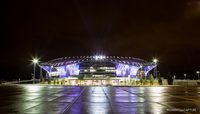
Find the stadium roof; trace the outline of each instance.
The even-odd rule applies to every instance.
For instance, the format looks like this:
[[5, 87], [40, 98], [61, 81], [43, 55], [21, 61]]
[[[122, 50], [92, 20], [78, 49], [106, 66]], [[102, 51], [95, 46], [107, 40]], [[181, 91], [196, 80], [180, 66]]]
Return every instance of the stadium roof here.
[[60, 66], [72, 64], [77, 64], [85, 62], [95, 62], [93, 61], [105, 62], [118, 63], [130, 65], [139, 66], [146, 66], [154, 64], [153, 62], [148, 62], [142, 59], [131, 57], [114, 56], [74, 56], [70, 57], [64, 57], [51, 60], [47, 62], [42, 63], [39, 65], [46, 66]]

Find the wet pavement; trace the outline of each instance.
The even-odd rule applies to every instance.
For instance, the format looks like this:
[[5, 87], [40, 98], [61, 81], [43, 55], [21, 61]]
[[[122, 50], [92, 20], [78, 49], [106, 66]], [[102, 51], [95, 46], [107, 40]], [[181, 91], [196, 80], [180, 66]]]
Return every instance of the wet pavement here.
[[196, 113], [196, 114], [200, 113], [200, 87], [175, 86], [169, 87], [123, 87], [101, 86], [86, 87], [70, 86], [54, 86], [32, 85], [1, 85], [0, 88], [0, 113], [5, 114], [14, 114], [18, 113], [29, 114], [57, 114], [61, 113], [72, 114], [119, 114], [147, 113], [153, 114], [160, 113], [177, 113], [175, 114], [182, 113]]

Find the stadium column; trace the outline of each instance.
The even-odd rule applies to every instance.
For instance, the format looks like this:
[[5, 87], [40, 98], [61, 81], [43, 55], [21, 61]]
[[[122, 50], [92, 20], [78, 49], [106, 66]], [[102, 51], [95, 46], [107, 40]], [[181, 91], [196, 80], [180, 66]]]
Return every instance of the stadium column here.
[[42, 71], [41, 65], [40, 67], [40, 80], [44, 79], [43, 78]]

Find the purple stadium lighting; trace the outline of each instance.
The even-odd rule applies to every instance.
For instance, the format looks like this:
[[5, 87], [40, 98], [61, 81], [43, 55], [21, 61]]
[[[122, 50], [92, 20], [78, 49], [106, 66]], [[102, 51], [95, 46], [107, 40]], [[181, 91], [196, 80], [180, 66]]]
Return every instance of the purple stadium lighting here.
[[72, 75], [79, 75], [79, 70], [80, 72], [79, 67], [79, 65], [75, 64], [70, 64], [72, 65], [68, 65], [67, 64], [66, 69], [67, 74]]
[[[154, 62], [158, 62], [157, 60], [153, 62], [149, 62], [138, 58], [128, 57], [111, 56], [107, 56], [99, 54], [96, 55], [92, 56], [90, 56], [72, 57], [67, 57], [59, 58], [46, 62], [40, 63], [40, 67], [45, 70], [47, 74], [50, 78], [53, 77], [60, 78], [72, 76], [83, 75], [89, 75], [87, 76], [94, 75], [112, 76], [123, 77], [130, 77], [135, 79], [136, 75], [141, 76], [147, 76], [148, 72], [157, 66]], [[92, 69], [93, 74], [87, 72], [91, 70], [90, 67], [93, 67], [93, 64], [96, 68]]]
[[123, 64], [116, 64], [116, 75], [119, 76], [132, 76], [130, 77], [136, 76], [136, 75], [138, 71], [139, 67], [129, 65]]

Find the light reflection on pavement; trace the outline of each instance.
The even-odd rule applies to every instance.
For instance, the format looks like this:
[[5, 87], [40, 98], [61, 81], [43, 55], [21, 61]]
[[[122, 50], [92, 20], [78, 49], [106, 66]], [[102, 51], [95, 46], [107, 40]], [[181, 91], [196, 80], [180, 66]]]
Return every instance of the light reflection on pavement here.
[[32, 85], [1, 85], [0, 88], [1, 93], [0, 96], [1, 103], [0, 104], [0, 113], [5, 113], [13, 114], [17, 113], [34, 114], [46, 114], [44, 113], [53, 114], [63, 113], [70, 114], [108, 114], [112, 113], [119, 114], [142, 113], [153, 113], [151, 114], [160, 113], [200, 113], [200, 87], [173, 86], [169, 87], [123, 87], [101, 86], [82, 87], [76, 86], [54, 86]]

